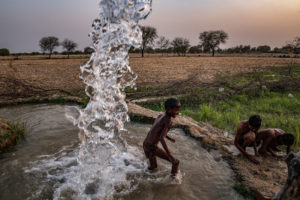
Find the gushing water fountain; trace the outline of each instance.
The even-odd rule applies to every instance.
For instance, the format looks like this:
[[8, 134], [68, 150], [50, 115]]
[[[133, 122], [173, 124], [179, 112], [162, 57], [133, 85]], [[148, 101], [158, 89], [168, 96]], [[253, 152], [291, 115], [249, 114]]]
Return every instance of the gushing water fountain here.
[[128, 177], [128, 172], [136, 170], [141, 170], [142, 166], [138, 167], [142, 162], [138, 161], [133, 154], [129, 152], [126, 141], [122, 139], [121, 134], [124, 130], [124, 122], [128, 121], [128, 109], [123, 91], [127, 87], [134, 87], [136, 76], [129, 66], [129, 59], [128, 52], [131, 47], [140, 47], [142, 40], [142, 33], [138, 23], [141, 20], [146, 18], [151, 13], [152, 0], [100, 0], [100, 6], [101, 10], [99, 19], [94, 20], [91, 36], [93, 41], [93, 47], [95, 51], [87, 63], [81, 67], [81, 78], [86, 85], [85, 93], [89, 96], [90, 101], [86, 108], [82, 110], [78, 110], [78, 116], [73, 118], [74, 122], [80, 129], [80, 137], [81, 143], [78, 157], [79, 169], [70, 172], [69, 178], [66, 183], [57, 189], [54, 196], [59, 199], [67, 191], [72, 191], [77, 197], [89, 199], [91, 196], [104, 199], [111, 199], [115, 192], [122, 193], [126, 193], [134, 186]]

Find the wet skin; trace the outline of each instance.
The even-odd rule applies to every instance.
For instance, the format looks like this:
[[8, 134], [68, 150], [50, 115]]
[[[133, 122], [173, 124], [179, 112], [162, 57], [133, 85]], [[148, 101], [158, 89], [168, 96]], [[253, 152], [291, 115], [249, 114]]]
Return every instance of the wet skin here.
[[[259, 128], [252, 127], [249, 123], [248, 119], [244, 121], [240, 122], [237, 128], [237, 132], [235, 137], [234, 144], [242, 154], [246, 156], [250, 161], [257, 164], [260, 163], [254, 157], [259, 155], [257, 150], [256, 135]], [[249, 146], [253, 146], [255, 154], [256, 155], [254, 156], [249, 154], [246, 151], [246, 147], [251, 147]]]
[[[282, 145], [284, 145], [284, 142], [277, 136], [283, 135], [285, 132], [283, 130], [275, 128], [272, 128], [268, 129], [262, 130], [257, 133], [256, 142], [263, 141], [262, 145], [259, 150], [259, 153], [262, 154], [267, 154], [267, 152], [271, 153], [271, 155], [275, 157], [280, 157], [273, 152], [276, 151], [280, 151], [277, 147], [277, 146]], [[290, 151], [291, 147], [289, 146], [287, 146], [287, 154], [289, 154], [291, 150]]]
[[[177, 107], [171, 109], [167, 109], [165, 113], [163, 115], [159, 115], [148, 134], [144, 142], [143, 146], [146, 156], [149, 160], [150, 161], [150, 165], [149, 170], [153, 170], [158, 167], [157, 166], [157, 162], [156, 157], [158, 157], [168, 161], [172, 163], [172, 169], [171, 173], [174, 177], [177, 174], [178, 170], [179, 160], [173, 157], [169, 149], [165, 140], [165, 138], [169, 140], [174, 143], [175, 143], [175, 139], [172, 138], [167, 135], [172, 125], [172, 121], [171, 119], [177, 117], [175, 116], [179, 114], [180, 106], [179, 104]], [[162, 144], [163, 148], [164, 149], [162, 149], [157, 146], [159, 142]]]

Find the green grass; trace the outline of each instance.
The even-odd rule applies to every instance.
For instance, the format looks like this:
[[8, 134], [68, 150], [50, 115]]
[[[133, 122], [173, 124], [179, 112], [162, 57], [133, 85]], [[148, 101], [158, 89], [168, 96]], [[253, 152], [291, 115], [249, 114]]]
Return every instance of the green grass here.
[[233, 188], [236, 192], [245, 198], [249, 198], [253, 199], [254, 195], [254, 192], [249, 189], [248, 187], [241, 183], [236, 183]]
[[[248, 119], [252, 114], [259, 114], [262, 118], [262, 128], [280, 128], [295, 135], [296, 141], [296, 147], [298, 147], [300, 135], [299, 131], [300, 123], [300, 92], [293, 92], [294, 98], [287, 97], [289, 93], [267, 92], [261, 92], [259, 95], [249, 96], [245, 94], [235, 95], [227, 99], [219, 101], [217, 100], [212, 100], [208, 103], [192, 104], [193, 100], [189, 101], [188, 99], [183, 100], [191, 103], [187, 104], [182, 103], [181, 113], [188, 116], [192, 117], [194, 120], [207, 122], [218, 128], [234, 133], [239, 121]], [[142, 105], [145, 107], [153, 110], [164, 111], [163, 102], [159, 102], [159, 103], [147, 105], [148, 104]]]
[[1, 144], [4, 142], [6, 144], [3, 148], [3, 146], [0, 147], [0, 152], [5, 152], [9, 151], [11, 147], [17, 143], [20, 139], [24, 139], [26, 127], [26, 124], [21, 122], [9, 122], [9, 130], [8, 130], [1, 135], [0, 136], [0, 144]]
[[26, 128], [26, 124], [23, 122], [10, 122], [9, 124], [11, 129], [13, 130], [11, 131], [17, 135], [17, 140], [22, 139], [24, 139], [25, 132]]

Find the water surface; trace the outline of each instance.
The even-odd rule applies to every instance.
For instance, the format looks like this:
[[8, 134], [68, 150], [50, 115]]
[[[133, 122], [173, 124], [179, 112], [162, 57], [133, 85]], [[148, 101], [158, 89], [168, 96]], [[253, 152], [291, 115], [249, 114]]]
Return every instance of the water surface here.
[[[26, 140], [19, 143], [12, 152], [2, 154], [0, 160], [0, 199], [20, 200], [27, 199], [53, 199], [53, 194], [56, 189], [69, 178], [64, 175], [78, 165], [77, 160], [77, 155], [79, 147], [78, 130], [65, 116], [69, 106], [53, 105], [27, 105], [0, 109], [0, 117], [10, 120], [24, 121], [27, 125]], [[179, 129], [172, 129], [170, 135], [176, 139], [176, 144], [168, 142], [170, 149], [174, 156], [180, 160], [180, 169], [182, 176], [182, 184], [177, 184], [169, 178], [170, 169], [171, 165], [167, 162], [158, 159], [158, 169], [153, 173], [146, 171], [147, 163], [142, 151], [142, 142], [150, 128], [149, 125], [130, 123], [127, 125], [128, 133], [123, 136], [128, 143], [129, 147], [137, 151], [135, 155], [139, 157], [143, 161], [140, 164], [141, 172], [132, 174], [128, 173], [131, 181], [135, 182], [133, 189], [127, 192], [121, 194], [114, 194], [114, 199], [150, 200], [154, 199], [165, 200], [174, 199], [191, 200], [195, 199], [212, 200], [227, 200], [242, 199], [231, 189], [234, 183], [233, 178], [233, 174], [226, 163], [219, 157], [215, 155], [213, 156], [200, 146], [199, 142], [185, 135], [183, 131]], [[96, 190], [101, 190], [101, 182], [97, 186], [91, 185], [86, 187], [86, 194], [84, 198], [95, 199]], [[71, 195], [74, 191], [66, 190], [64, 196], [67, 199], [77, 199]]]

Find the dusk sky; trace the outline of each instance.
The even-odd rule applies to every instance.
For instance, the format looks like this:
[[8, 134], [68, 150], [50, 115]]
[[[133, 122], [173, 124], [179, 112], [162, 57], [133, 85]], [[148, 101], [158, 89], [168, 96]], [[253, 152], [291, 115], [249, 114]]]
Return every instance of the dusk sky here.
[[[281, 47], [288, 41], [300, 35], [300, 0], [153, 0], [153, 11], [149, 18], [141, 24], [145, 25], [149, 25], [157, 28], [159, 35], [163, 35], [170, 39], [178, 36], [190, 39], [191, 43], [195, 45], [199, 43], [199, 33], [208, 30], [225, 30], [229, 35], [229, 41], [222, 47], [230, 47], [241, 44], [255, 46], [263, 44], [267, 44], [273, 47], [277, 46]], [[99, 0], [0, 0], [0, 48], [8, 48], [12, 52], [25, 52], [40, 51], [38, 44], [40, 38], [51, 35], [59, 37], [61, 41], [66, 38], [73, 40], [79, 44], [78, 50], [82, 50], [85, 47], [90, 45], [90, 38], [88, 37], [93, 19], [97, 17], [99, 11], [98, 5]]]

